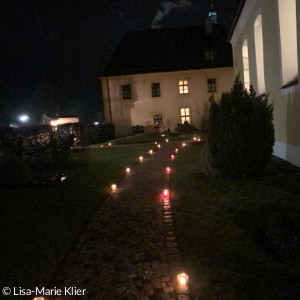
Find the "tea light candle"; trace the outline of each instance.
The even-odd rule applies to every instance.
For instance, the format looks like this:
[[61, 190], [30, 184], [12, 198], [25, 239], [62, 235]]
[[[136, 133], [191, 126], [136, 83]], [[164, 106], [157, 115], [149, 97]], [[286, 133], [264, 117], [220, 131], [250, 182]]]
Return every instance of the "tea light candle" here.
[[141, 162], [143, 162], [143, 157], [141, 155], [139, 158], [140, 163]]
[[169, 196], [169, 190], [167, 189], [165, 189], [163, 193], [164, 196], [167, 197]]
[[152, 155], [153, 154], [153, 150], [149, 150], [149, 154]]
[[199, 138], [196, 140], [199, 142], [202, 140]]
[[175, 152], [176, 153], [178, 153], [178, 149], [176, 147]]
[[112, 191], [115, 192], [117, 188], [117, 185], [116, 184], [112, 184], [111, 187]]
[[166, 167], [166, 173], [169, 174], [170, 174], [171, 170], [170, 167]]
[[185, 147], [186, 145], [186, 143], [182, 143], [182, 147]]
[[192, 139], [195, 141], [198, 139], [195, 137]]
[[174, 160], [175, 157], [172, 153], [171, 158], [171, 160]]
[[44, 300], [46, 298], [42, 297], [36, 297], [32, 300]]
[[104, 146], [102, 143], [100, 147], [103, 148]]
[[110, 143], [108, 143], [109, 148], [112, 144]]
[[129, 167], [126, 168], [126, 173], [129, 174], [130, 172], [131, 171]]
[[161, 146], [159, 143], [157, 146], [160, 150]]
[[167, 139], [164, 141], [167, 143], [170, 141]]
[[154, 145], [157, 145], [157, 141], [153, 142], [156, 144]]
[[187, 274], [183, 273], [177, 275], [177, 285], [179, 290], [183, 292], [188, 290], [188, 282], [189, 276]]

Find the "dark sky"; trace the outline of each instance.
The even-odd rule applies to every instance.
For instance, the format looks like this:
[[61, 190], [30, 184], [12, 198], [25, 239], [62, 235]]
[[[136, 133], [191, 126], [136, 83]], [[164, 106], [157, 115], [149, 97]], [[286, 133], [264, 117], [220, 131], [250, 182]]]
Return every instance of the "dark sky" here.
[[[156, 17], [162, 27], [176, 27], [201, 24], [209, 11], [211, 0], [176, 0], [170, 1], [142, 0], [6, 0], [0, 0], [0, 68], [1, 72], [0, 85], [0, 113], [12, 112], [11, 118], [15, 118], [17, 113], [24, 112], [34, 116], [37, 121], [43, 111], [49, 114], [57, 112], [64, 114], [75, 114], [80, 116], [82, 120], [91, 122], [98, 118], [101, 107], [100, 85], [98, 79], [99, 74], [104, 71], [105, 66], [126, 31], [149, 28]], [[234, 0], [214, 0], [214, 6], [218, 14], [218, 22], [229, 28], [232, 8]]]

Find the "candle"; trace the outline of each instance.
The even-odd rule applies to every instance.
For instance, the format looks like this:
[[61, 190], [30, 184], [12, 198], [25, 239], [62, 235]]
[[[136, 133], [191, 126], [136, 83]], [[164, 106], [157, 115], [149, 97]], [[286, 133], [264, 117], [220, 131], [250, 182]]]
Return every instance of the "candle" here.
[[202, 140], [199, 138], [196, 140], [199, 142]]
[[163, 193], [165, 197], [168, 197], [169, 195], [169, 190], [167, 189], [165, 189]]
[[112, 144], [110, 143], [108, 143], [109, 148]]
[[126, 168], [126, 173], [129, 174], [130, 172], [131, 171], [129, 167]]
[[112, 184], [111, 187], [112, 191], [115, 192], [117, 188], [117, 185], [116, 184]]
[[175, 157], [172, 153], [171, 158], [171, 160], [174, 160]]
[[188, 290], [188, 282], [189, 276], [187, 274], [183, 273], [177, 275], [177, 285], [179, 290], [184, 292]]
[[171, 170], [170, 167], [166, 167], [166, 173], [169, 174], [170, 174]]
[[104, 147], [102, 143], [100, 147], [102, 147], [100, 148]]
[[167, 143], [170, 141], [167, 139], [164, 141]]
[[36, 297], [32, 300], [44, 300], [44, 297]]
[[185, 147], [186, 145], [186, 143], [182, 143], [182, 147]]
[[157, 146], [160, 150], [161, 146], [159, 143]]
[[195, 137], [192, 139], [195, 141], [198, 139]]
[[149, 154], [152, 155], [153, 154], [153, 150], [149, 150]]
[[140, 163], [141, 162], [143, 162], [143, 157], [141, 155], [139, 158]]
[[153, 142], [156, 144], [154, 145], [157, 145], [157, 141]]
[[178, 149], [176, 147], [175, 152], [176, 153], [178, 153]]

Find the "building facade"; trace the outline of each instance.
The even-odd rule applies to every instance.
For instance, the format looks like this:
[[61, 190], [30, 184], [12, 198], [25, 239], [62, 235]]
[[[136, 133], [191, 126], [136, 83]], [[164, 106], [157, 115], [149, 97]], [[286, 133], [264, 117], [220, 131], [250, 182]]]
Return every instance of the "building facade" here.
[[107, 69], [107, 74], [100, 77], [102, 88], [105, 122], [115, 124], [116, 136], [124, 136], [132, 133], [132, 126], [142, 126], [162, 130], [174, 130], [177, 125], [187, 122], [199, 128], [205, 107], [208, 102], [210, 96], [220, 97], [222, 92], [229, 91], [233, 82], [232, 56], [230, 44], [226, 40], [228, 34], [221, 25], [208, 23], [206, 26], [175, 29], [155, 29], [131, 33], [124, 38]]
[[240, 74], [246, 88], [249, 88], [249, 84], [253, 85], [258, 94], [269, 94], [269, 101], [274, 104], [274, 117], [275, 137], [274, 154], [300, 167], [300, 101], [298, 75], [299, 65], [298, 55], [300, 48], [299, 44], [300, 36], [300, 4], [295, 0], [241, 0], [237, 9], [234, 25], [230, 34], [230, 40], [233, 50], [233, 57], [234, 75]]

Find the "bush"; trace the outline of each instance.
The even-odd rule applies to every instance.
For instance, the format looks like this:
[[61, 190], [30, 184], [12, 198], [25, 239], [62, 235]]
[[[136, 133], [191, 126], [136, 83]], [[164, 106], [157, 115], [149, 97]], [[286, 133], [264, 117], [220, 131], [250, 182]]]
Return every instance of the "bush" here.
[[184, 122], [184, 124], [177, 124], [176, 128], [175, 126], [175, 131], [178, 133], [184, 133], [182, 134], [191, 133], [198, 133], [198, 132], [197, 128], [193, 125], [189, 124], [188, 122]]
[[91, 144], [95, 144], [105, 142], [109, 140], [114, 139], [115, 135], [114, 126], [113, 124], [103, 124], [101, 125], [90, 125], [88, 131], [88, 135], [89, 143]]
[[209, 145], [209, 150], [211, 154], [213, 165], [223, 176], [230, 177], [253, 176], [261, 174], [272, 154], [274, 141], [273, 110], [273, 105], [268, 103], [268, 96], [257, 96], [252, 85], [248, 93], [244, 88], [237, 75], [233, 87], [229, 93], [223, 93], [219, 102], [212, 99], [209, 112], [208, 130], [207, 137]]

